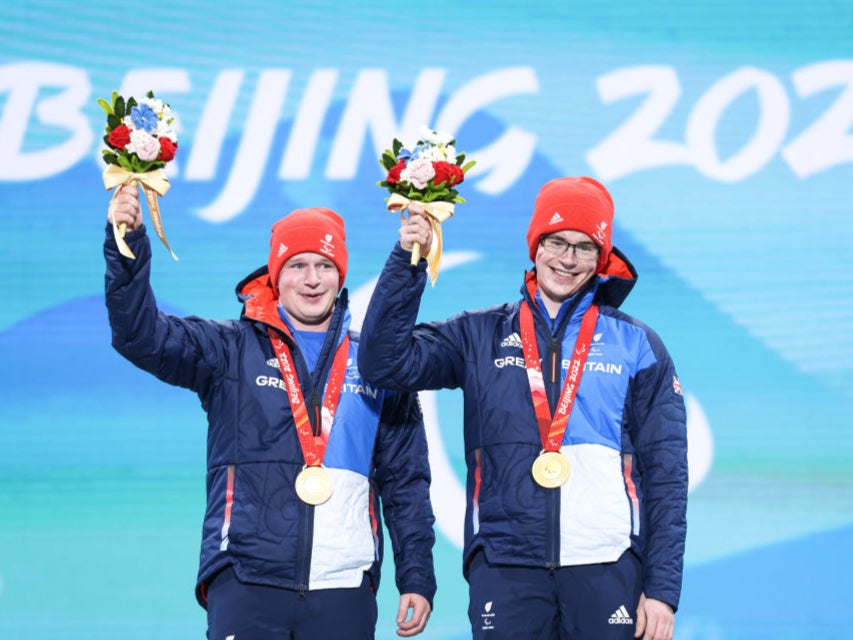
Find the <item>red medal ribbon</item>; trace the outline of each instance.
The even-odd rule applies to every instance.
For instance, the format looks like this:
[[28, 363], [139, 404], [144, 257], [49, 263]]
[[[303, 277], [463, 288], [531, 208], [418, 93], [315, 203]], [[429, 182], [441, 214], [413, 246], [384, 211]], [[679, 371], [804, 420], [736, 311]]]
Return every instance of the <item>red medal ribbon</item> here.
[[562, 390], [555, 414], [552, 418], [545, 389], [535, 331], [533, 314], [528, 303], [524, 300], [520, 309], [520, 329], [526, 368], [537, 421], [544, 450], [549, 451], [560, 451], [564, 435], [588, 354], [598, 315], [598, 305], [592, 304], [584, 314], [574, 348], [571, 363]]
[[325, 388], [322, 410], [321, 427], [321, 436], [315, 436], [313, 432], [304, 398], [290, 351], [286, 343], [270, 328], [269, 333], [273, 349], [276, 355], [286, 389], [306, 466], [320, 466], [322, 463], [340, 396], [349, 350], [349, 337], [345, 335], [335, 354], [328, 381]]

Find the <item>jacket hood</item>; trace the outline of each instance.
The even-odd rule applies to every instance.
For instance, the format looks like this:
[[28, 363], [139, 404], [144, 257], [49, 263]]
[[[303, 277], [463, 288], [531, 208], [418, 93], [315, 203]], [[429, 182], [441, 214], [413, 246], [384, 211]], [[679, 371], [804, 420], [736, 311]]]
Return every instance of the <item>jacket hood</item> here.
[[251, 273], [238, 283], [236, 287], [236, 294], [238, 299], [243, 305], [242, 318], [258, 321], [273, 326], [286, 333], [288, 332], [278, 312], [278, 299], [273, 290], [269, 276], [267, 266], [262, 266]]
[[598, 270], [597, 275], [599, 281], [594, 301], [598, 304], [606, 305], [618, 308], [625, 300], [635, 285], [638, 279], [638, 274], [634, 266], [618, 248], [613, 247], [610, 256], [602, 268]]

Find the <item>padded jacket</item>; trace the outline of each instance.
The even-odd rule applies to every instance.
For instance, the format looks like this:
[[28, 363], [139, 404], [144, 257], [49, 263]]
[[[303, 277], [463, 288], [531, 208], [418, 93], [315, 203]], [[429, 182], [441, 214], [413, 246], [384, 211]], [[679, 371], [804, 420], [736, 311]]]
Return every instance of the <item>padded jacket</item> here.
[[427, 445], [420, 407], [415, 394], [388, 391], [365, 382], [357, 371], [358, 336], [352, 331], [344, 381], [323, 463], [332, 476], [334, 490], [328, 502], [314, 507], [304, 503], [295, 495], [294, 482], [305, 463], [268, 329], [280, 334], [292, 352], [306, 405], [321, 397], [334, 352], [347, 330], [346, 289], [339, 297], [314, 373], [310, 372], [297, 345], [285, 331], [265, 266], [238, 284], [237, 294], [244, 307], [239, 320], [219, 321], [168, 315], [159, 310], [149, 283], [151, 248], [144, 226], [127, 234], [126, 240], [137, 257], [131, 261], [120, 256], [109, 226], [104, 247], [106, 262], [106, 300], [114, 348], [135, 365], [168, 383], [194, 390], [208, 416], [206, 502], [197, 587], [198, 601], [205, 607], [205, 585], [229, 564], [242, 581], [299, 590], [359, 587], [367, 571], [378, 589], [383, 548], [382, 512], [395, 555], [396, 583], [400, 593], [418, 593], [432, 602], [436, 587], [432, 555], [434, 537]]
[[[657, 333], [618, 309], [636, 281], [636, 270], [617, 249], [606, 268], [563, 305], [553, 323], [537, 300], [535, 270], [526, 274], [521, 301], [458, 314], [446, 321], [415, 324], [426, 279], [425, 261], [411, 268], [408, 254], [396, 244], [377, 282], [362, 328], [359, 366], [369, 382], [398, 390], [462, 388], [464, 399], [464, 441], [467, 470], [464, 564], [481, 548], [490, 562], [550, 568], [615, 561], [629, 548], [639, 556], [644, 566], [643, 593], [677, 608], [681, 588], [686, 529], [687, 474], [686, 415], [681, 389], [671, 358]], [[570, 477], [562, 487], [547, 490], [533, 480], [531, 466], [543, 447], [535, 415], [520, 336], [519, 311], [523, 299], [531, 305], [547, 395], [552, 416], [561, 391], [584, 312], [595, 301], [600, 311], [561, 449], [570, 464]]]

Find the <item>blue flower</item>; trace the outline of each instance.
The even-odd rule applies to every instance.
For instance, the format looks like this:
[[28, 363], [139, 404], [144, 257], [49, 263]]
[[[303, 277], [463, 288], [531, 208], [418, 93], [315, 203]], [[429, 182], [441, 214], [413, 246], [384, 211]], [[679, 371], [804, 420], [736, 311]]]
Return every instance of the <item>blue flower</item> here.
[[145, 104], [141, 104], [132, 108], [130, 115], [131, 120], [137, 129], [141, 129], [149, 133], [156, 131], [159, 122], [159, 118], [156, 112], [149, 106]]
[[415, 160], [421, 157], [423, 153], [430, 149], [430, 145], [419, 141], [420, 144], [416, 145], [412, 151], [406, 148], [402, 148], [397, 156], [398, 161], [403, 159], [407, 165], [411, 160]]

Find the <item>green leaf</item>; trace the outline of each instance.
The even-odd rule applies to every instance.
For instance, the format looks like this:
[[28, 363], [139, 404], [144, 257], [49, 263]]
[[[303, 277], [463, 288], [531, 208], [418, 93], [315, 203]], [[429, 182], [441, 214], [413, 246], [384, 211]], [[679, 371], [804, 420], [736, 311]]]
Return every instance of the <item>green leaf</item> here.
[[154, 95], [153, 91], [149, 90], [146, 94], [146, 96], [150, 99], [154, 99]]
[[118, 155], [117, 158], [118, 165], [125, 169], [129, 171], [134, 171], [133, 165], [129, 159], [123, 155]]
[[110, 131], [118, 127], [121, 123], [120, 117], [114, 114], [107, 115], [107, 123]]
[[449, 189], [441, 189], [434, 191], [430, 192], [426, 197], [426, 201], [430, 202], [438, 200], [446, 200], [449, 193]]
[[462, 167], [463, 174], [467, 173], [468, 170], [474, 166], [475, 166], [476, 162], [472, 160], [463, 166]]
[[466, 155], [464, 152], [457, 154], [456, 163], [457, 166], [461, 166], [463, 163], [465, 159]]
[[114, 112], [117, 118], [121, 119], [125, 117], [125, 101], [123, 97], [119, 96], [116, 100], [114, 106]]
[[103, 157], [104, 161], [108, 164], [118, 164], [118, 159], [116, 154], [108, 151], [109, 150], [104, 150]]
[[390, 152], [386, 150], [380, 158], [380, 162], [384, 168], [388, 171], [394, 167], [397, 163], [396, 158]]
[[102, 98], [98, 98], [97, 102], [99, 106], [100, 106], [107, 116], [111, 115], [113, 113], [112, 106], [106, 100]]
[[401, 141], [395, 138], [392, 145], [393, 154], [395, 157], [399, 155], [400, 151], [403, 147], [403, 145]]

